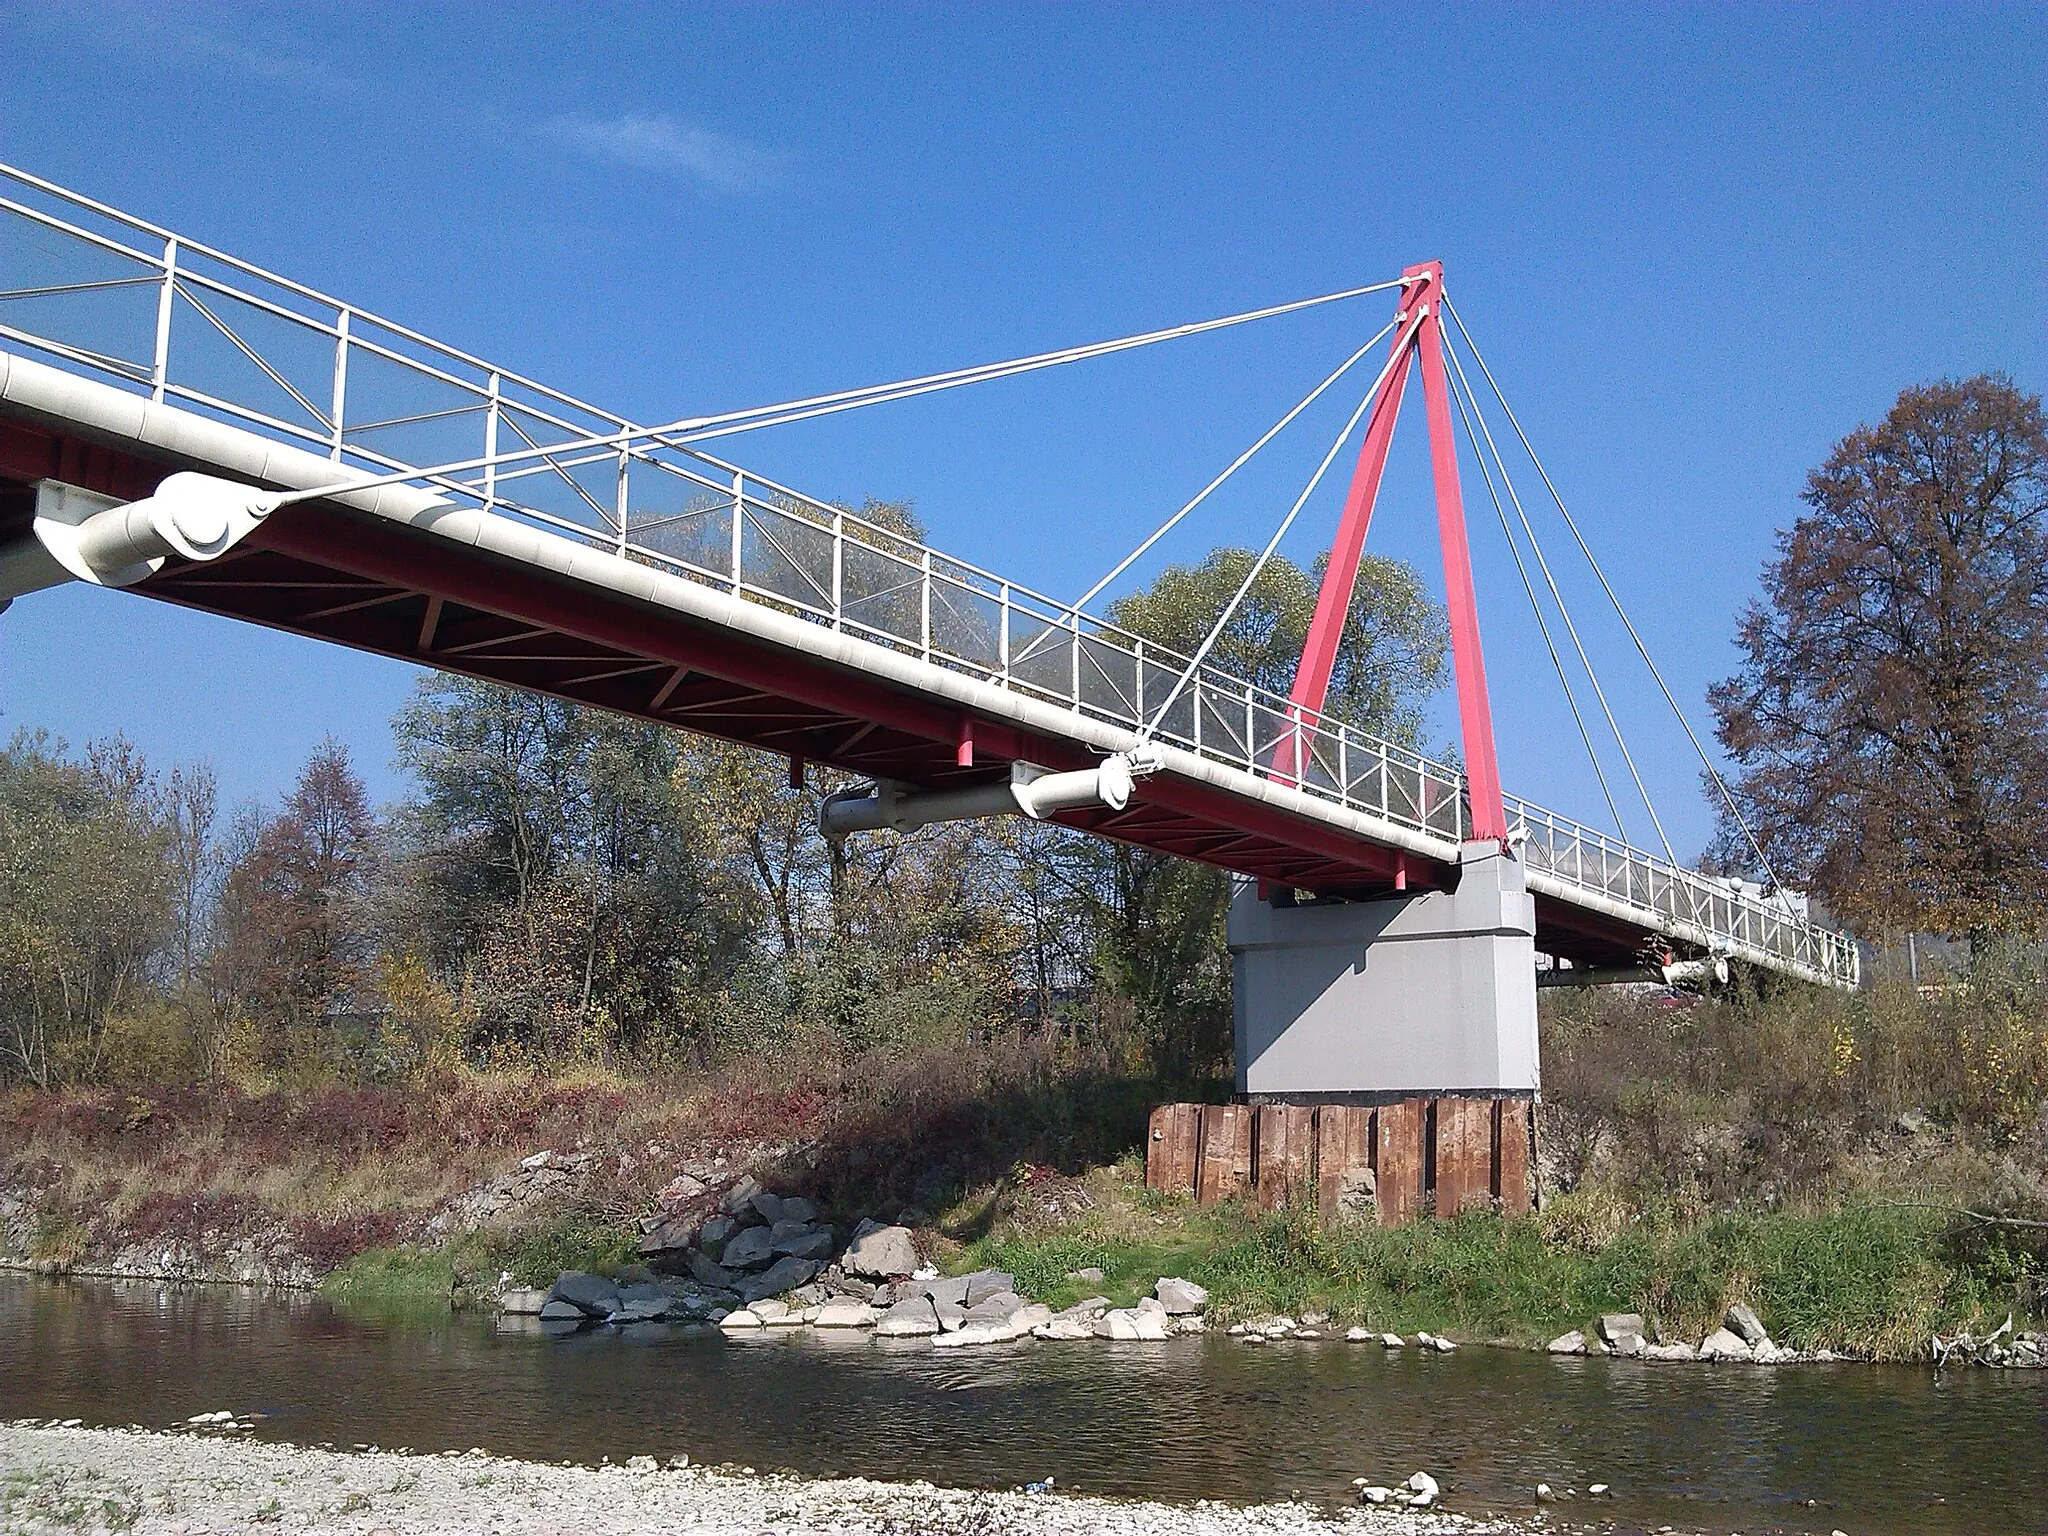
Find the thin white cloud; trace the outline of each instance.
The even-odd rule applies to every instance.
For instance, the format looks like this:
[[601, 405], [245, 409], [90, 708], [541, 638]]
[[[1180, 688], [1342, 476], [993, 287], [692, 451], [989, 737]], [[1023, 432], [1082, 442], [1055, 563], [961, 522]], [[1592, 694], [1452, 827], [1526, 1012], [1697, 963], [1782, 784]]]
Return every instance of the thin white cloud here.
[[545, 125], [549, 135], [583, 154], [641, 169], [682, 174], [708, 190], [725, 193], [761, 192], [779, 183], [784, 169], [782, 157], [770, 149], [662, 115], [631, 115], [608, 119], [562, 116]]

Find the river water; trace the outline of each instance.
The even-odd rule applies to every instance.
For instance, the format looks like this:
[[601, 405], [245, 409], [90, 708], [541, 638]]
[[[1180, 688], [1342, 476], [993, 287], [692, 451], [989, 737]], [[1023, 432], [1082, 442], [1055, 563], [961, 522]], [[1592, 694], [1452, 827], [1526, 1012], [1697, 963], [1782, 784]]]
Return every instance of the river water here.
[[1173, 1500], [1345, 1499], [1354, 1476], [1390, 1483], [1427, 1469], [1444, 1484], [1450, 1509], [1526, 1512], [1538, 1480], [1560, 1488], [1608, 1482], [1618, 1496], [1568, 1511], [1627, 1531], [1979, 1533], [2048, 1532], [2048, 1373], [1846, 1365], [1777, 1367], [1655, 1365], [1468, 1347], [1449, 1357], [1322, 1341], [1250, 1347], [1216, 1336], [1157, 1344], [1023, 1343], [958, 1352], [801, 1330], [742, 1340], [660, 1326], [552, 1337], [487, 1317], [346, 1312], [317, 1297], [219, 1287], [0, 1278], [0, 1417], [79, 1417], [89, 1424], [167, 1426], [213, 1408], [262, 1413], [258, 1437], [300, 1443], [467, 1450], [547, 1460], [686, 1454], [698, 1461], [999, 1488], [1053, 1475], [1064, 1490]]

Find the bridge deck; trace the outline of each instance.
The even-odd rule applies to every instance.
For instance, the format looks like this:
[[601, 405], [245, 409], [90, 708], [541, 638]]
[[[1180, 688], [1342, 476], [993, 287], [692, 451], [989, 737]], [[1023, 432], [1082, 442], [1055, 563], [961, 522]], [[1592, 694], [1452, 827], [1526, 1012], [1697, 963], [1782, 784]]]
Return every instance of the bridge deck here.
[[[934, 788], [979, 781], [1019, 759], [1064, 769], [1126, 747], [1187, 660], [1065, 605], [678, 442], [640, 442], [414, 488], [382, 488], [284, 508], [220, 561], [169, 565], [133, 591], [429, 665], [495, 679], [843, 768]], [[42, 204], [0, 198], [0, 338], [16, 350], [0, 352], [0, 546], [25, 533], [34, 482], [53, 478], [122, 497], [143, 495], [170, 469], [193, 468], [285, 489], [626, 429], [632, 424], [278, 278], [13, 173]], [[1205, 668], [1159, 727], [1166, 763], [1126, 810], [1062, 814], [1067, 824], [1294, 886], [1353, 896], [1450, 883], [1468, 814], [1459, 773], [1330, 718], [1300, 723], [1284, 699]], [[1628, 963], [1653, 939], [1841, 986], [1856, 981], [1854, 941], [1528, 802], [1507, 797], [1538, 908], [1538, 947], [1585, 964]], [[1299, 775], [1274, 776], [1275, 749], [1292, 736]], [[963, 733], [973, 739], [973, 767], [957, 764]]]

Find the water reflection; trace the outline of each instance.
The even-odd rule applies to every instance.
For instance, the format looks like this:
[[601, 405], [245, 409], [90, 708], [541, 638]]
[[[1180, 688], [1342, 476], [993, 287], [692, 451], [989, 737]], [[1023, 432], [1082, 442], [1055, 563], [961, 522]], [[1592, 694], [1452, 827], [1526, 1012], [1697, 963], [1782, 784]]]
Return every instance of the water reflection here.
[[1343, 1498], [1354, 1475], [1393, 1482], [1422, 1467], [1443, 1481], [1453, 1509], [1526, 1509], [1538, 1479], [1560, 1487], [1610, 1482], [1622, 1497], [1599, 1508], [1627, 1529], [1851, 1529], [1933, 1533], [2048, 1530], [2048, 1373], [1951, 1372], [1847, 1366], [1694, 1368], [1468, 1349], [1451, 1356], [1298, 1341], [1251, 1349], [1220, 1337], [1152, 1345], [1017, 1345], [970, 1353], [799, 1330], [731, 1341], [712, 1330], [659, 1326], [549, 1338], [525, 1320], [345, 1312], [305, 1294], [0, 1278], [0, 1414], [166, 1425], [215, 1407], [266, 1413], [260, 1435], [299, 1442], [490, 1450], [544, 1459], [688, 1453], [695, 1459], [998, 1487], [1056, 1474], [1062, 1489], [1176, 1499]]

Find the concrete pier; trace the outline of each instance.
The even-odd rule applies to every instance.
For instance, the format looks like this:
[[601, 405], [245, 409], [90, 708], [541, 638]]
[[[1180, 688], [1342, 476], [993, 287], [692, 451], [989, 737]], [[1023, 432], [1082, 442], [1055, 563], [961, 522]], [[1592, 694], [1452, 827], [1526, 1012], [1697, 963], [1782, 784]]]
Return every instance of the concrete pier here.
[[1495, 842], [1467, 842], [1460, 850], [1458, 887], [1366, 902], [1292, 906], [1260, 900], [1252, 883], [1242, 884], [1228, 913], [1227, 936], [1233, 963], [1237, 1093], [1260, 1102], [1379, 1103], [1421, 1094], [1533, 1096], [1539, 1085], [1534, 951], [1535, 913], [1519, 861]]

